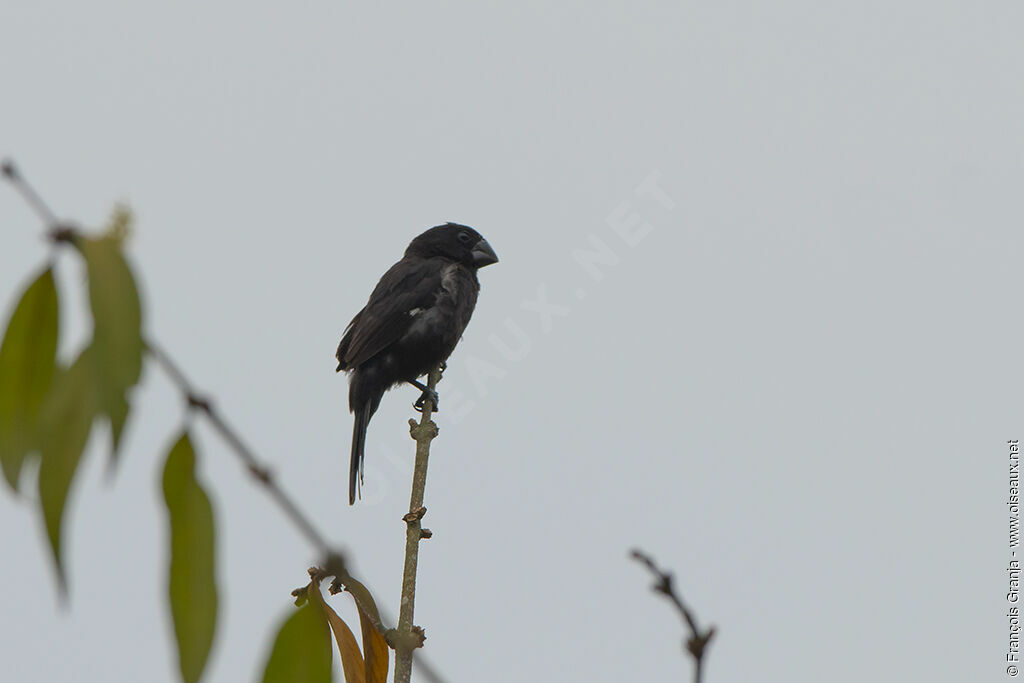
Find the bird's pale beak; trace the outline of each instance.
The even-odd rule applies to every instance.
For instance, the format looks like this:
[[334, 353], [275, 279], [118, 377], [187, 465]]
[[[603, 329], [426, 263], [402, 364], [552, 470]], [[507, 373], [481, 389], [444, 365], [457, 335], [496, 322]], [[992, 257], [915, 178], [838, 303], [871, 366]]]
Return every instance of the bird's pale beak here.
[[477, 267], [483, 267], [498, 262], [498, 258], [493, 249], [485, 239], [481, 239], [473, 248], [471, 253], [474, 263]]

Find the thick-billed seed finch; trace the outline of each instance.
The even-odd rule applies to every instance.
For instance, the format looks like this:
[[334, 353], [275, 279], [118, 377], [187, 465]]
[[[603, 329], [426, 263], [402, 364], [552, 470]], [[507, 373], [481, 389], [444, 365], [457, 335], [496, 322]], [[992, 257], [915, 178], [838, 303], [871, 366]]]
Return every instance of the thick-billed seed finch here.
[[351, 450], [349, 491], [350, 505], [354, 503], [362, 484], [367, 427], [385, 392], [398, 384], [409, 383], [421, 390], [422, 394], [415, 404], [420, 409], [426, 400], [431, 400], [436, 410], [438, 396], [417, 380], [436, 366], [445, 362], [457, 345], [473, 313], [480, 288], [477, 273], [479, 268], [498, 262], [495, 252], [480, 234], [468, 226], [448, 223], [430, 229], [413, 239], [402, 258], [383, 275], [362, 310], [357, 313], [345, 330], [337, 350], [338, 370], [350, 373], [349, 406], [355, 417]]

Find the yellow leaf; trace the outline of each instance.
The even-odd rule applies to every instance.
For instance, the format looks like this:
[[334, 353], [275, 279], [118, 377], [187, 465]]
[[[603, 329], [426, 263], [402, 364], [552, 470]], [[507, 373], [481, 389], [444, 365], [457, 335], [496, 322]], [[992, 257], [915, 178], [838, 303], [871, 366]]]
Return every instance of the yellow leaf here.
[[326, 617], [338, 645], [345, 679], [345, 683], [366, 683], [364, 660], [358, 644], [353, 633], [346, 623], [337, 614], [330, 605], [326, 603], [318, 586], [312, 581], [308, 588], [308, 593], [314, 602], [319, 605]]
[[350, 576], [346, 576], [344, 581], [345, 589], [352, 594], [359, 612], [364, 654], [366, 683], [386, 683], [388, 674], [390, 651], [385, 639], [379, 630], [381, 623], [378, 609], [370, 592], [362, 583]]
[[387, 683], [390, 654], [389, 648], [385, 640], [361, 606], [357, 605], [359, 612], [365, 658], [365, 683]]

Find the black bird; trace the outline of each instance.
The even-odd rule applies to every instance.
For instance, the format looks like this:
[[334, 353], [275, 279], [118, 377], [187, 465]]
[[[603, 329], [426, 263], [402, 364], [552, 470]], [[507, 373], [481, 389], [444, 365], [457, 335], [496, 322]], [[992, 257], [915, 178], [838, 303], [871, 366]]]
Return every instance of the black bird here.
[[412, 384], [423, 392], [415, 407], [421, 408], [425, 400], [431, 400], [436, 409], [438, 395], [416, 380], [450, 356], [461, 337], [472, 315], [479, 292], [477, 269], [498, 262], [498, 257], [485, 239], [471, 227], [448, 222], [430, 229], [413, 239], [402, 258], [383, 275], [363, 308], [347, 326], [336, 352], [337, 370], [350, 372], [349, 407], [355, 416], [351, 450], [349, 498], [353, 505], [362, 479], [364, 452], [367, 427], [386, 390], [402, 383]]

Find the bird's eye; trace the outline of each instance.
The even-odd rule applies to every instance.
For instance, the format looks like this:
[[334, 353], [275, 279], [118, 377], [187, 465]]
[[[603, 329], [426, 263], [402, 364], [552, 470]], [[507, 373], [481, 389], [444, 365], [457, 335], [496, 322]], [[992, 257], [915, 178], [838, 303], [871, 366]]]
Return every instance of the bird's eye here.
[[463, 243], [467, 243], [471, 241], [471, 237], [468, 233], [463, 231], [458, 234], [459, 241]]

